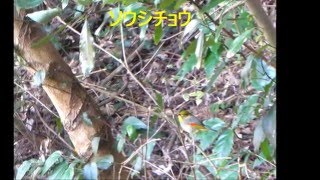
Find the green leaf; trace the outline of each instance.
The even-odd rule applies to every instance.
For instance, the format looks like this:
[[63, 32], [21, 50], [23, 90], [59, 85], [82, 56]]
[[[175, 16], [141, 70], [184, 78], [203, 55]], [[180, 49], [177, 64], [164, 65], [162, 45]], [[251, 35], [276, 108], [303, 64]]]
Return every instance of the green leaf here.
[[31, 83], [35, 86], [39, 86], [43, 83], [46, 76], [46, 74], [45, 70], [40, 70], [36, 72], [33, 77], [33, 83]]
[[97, 167], [100, 169], [105, 170], [107, 169], [113, 164], [114, 160], [113, 156], [111, 155], [107, 155], [102, 157], [97, 161], [96, 160]]
[[100, 141], [100, 137], [94, 137], [92, 140], [91, 144], [93, 153], [96, 155], [98, 151]]
[[[215, 156], [211, 154], [212, 155], [207, 155], [207, 158], [205, 157], [201, 154], [195, 154], [194, 157], [194, 162], [195, 164], [205, 166], [213, 176], [216, 176], [217, 172], [216, 173], [216, 168], [215, 168], [210, 164], [212, 163], [213, 165], [215, 160], [216, 162], [216, 156]], [[211, 162], [211, 163], [207, 160], [209, 159]]]
[[90, 126], [94, 125], [93, 124], [87, 113], [88, 112], [84, 112], [82, 115], [82, 119], [86, 125]]
[[64, 161], [58, 165], [56, 165], [58, 166], [54, 168], [52, 173], [51, 174], [48, 178], [49, 180], [53, 180], [56, 179], [61, 178], [61, 177], [68, 168], [68, 163], [65, 161]]
[[230, 46], [230, 48], [227, 53], [226, 57], [229, 58], [233, 57], [241, 48], [241, 47], [249, 36], [254, 29], [249, 29], [233, 40]]
[[140, 32], [139, 36], [140, 40], [144, 40], [145, 38], [146, 32], [148, 28], [148, 25], [147, 25], [140, 27]]
[[233, 145], [233, 139], [234, 135], [233, 130], [229, 129], [228, 129], [222, 133], [219, 137], [214, 147], [213, 152], [216, 153], [217, 157], [227, 157], [231, 153]]
[[238, 123], [242, 124], [246, 124], [247, 123], [254, 118], [255, 118], [254, 111], [254, 110], [257, 105], [256, 103], [257, 103], [259, 97], [257, 94], [253, 94], [255, 95], [252, 95], [244, 102], [240, 105], [238, 110], [237, 111], [237, 117], [235, 121], [233, 121], [232, 126], [232, 128], [235, 128], [238, 124]]
[[[153, 141], [147, 144], [142, 148], [142, 153], [140, 154], [145, 155], [142, 157], [146, 157], [147, 162], [151, 157], [152, 152], [156, 143], [156, 141]], [[140, 171], [142, 169], [144, 162], [143, 164], [142, 158], [139, 154], [135, 160], [134, 159], [133, 166], [136, 171]], [[133, 177], [136, 173], [134, 170], [131, 174], [131, 177]]]
[[173, 3], [175, 2], [171, 0], [161, 0], [160, 7], [160, 9], [165, 9]]
[[[142, 11], [146, 9], [144, 5], [142, 4], [144, 3], [137, 2], [135, 3], [133, 3], [129, 5], [124, 8], [124, 12], [132, 12], [137, 14], [141, 13], [139, 12]], [[123, 22], [125, 23], [132, 19], [135, 16], [131, 14], [128, 14], [124, 17]]]
[[195, 92], [189, 93], [189, 96], [192, 97], [196, 97], [196, 104], [198, 105], [202, 102], [202, 98], [204, 95], [205, 94], [201, 91], [197, 91]]
[[238, 179], [238, 164], [236, 164], [232, 165], [228, 166], [230, 167], [226, 167], [219, 171], [218, 174], [219, 179], [224, 180]]
[[65, 9], [65, 6], [66, 8], [69, 2], [69, 0], [61, 0], [62, 5], [62, 9]]
[[163, 98], [162, 94], [158, 93], [156, 93], [156, 101], [159, 106], [160, 110], [162, 111], [164, 108], [164, 102], [162, 96]]
[[203, 31], [200, 30], [199, 35], [197, 40], [197, 44], [196, 48], [195, 53], [197, 60], [196, 68], [199, 69], [200, 69], [202, 61], [202, 56], [204, 48], [204, 35]]
[[39, 11], [34, 12], [26, 15], [27, 16], [33, 20], [34, 21], [40, 23], [45, 24], [49, 22], [56, 16], [62, 12], [63, 11], [59, 8], [54, 8], [52, 9], [51, 9]]
[[223, 19], [221, 23], [218, 27], [215, 32], [215, 36], [214, 41], [217, 42], [218, 42], [221, 34], [222, 29], [225, 27], [226, 19]]
[[84, 6], [87, 6], [91, 4], [92, 2], [92, 0], [76, 0], [77, 2], [78, 3]]
[[62, 152], [60, 151], [56, 151], [54, 152], [49, 156], [45, 162], [45, 163], [42, 170], [41, 175], [43, 175], [58, 161], [62, 154]]
[[187, 25], [184, 29], [183, 35], [182, 36], [182, 40], [181, 42], [182, 44], [189, 40], [189, 39], [199, 28], [200, 20], [198, 19], [192, 19]]
[[246, 63], [242, 70], [241, 71], [240, 76], [241, 74], [241, 78], [243, 82], [243, 88], [244, 88], [248, 85], [249, 81], [249, 76], [251, 69], [253, 58], [253, 56], [249, 56], [246, 61]]
[[190, 55], [195, 53], [194, 52], [196, 47], [196, 42], [197, 44], [196, 40], [193, 40], [184, 52], [183, 51], [182, 58], [185, 59]]
[[269, 146], [269, 142], [266, 138], [261, 144], [261, 150], [264, 155], [265, 156], [267, 160], [271, 161], [272, 159], [271, 151], [271, 147]]
[[[256, 167], [261, 165], [261, 164], [265, 162], [265, 160], [263, 160], [267, 158], [263, 155], [262, 151], [259, 155], [259, 157], [257, 157], [253, 163], [252, 168], [256, 168]], [[262, 158], [260, 158], [261, 156]], [[263, 157], [264, 159], [262, 159]]]
[[153, 141], [147, 144], [146, 145], [143, 149], [143, 154], [146, 154], [146, 160], [150, 160], [151, 156], [153, 150], [155, 145], [156, 145], [156, 141]]
[[68, 168], [61, 177], [61, 179], [73, 179], [74, 173], [74, 164], [70, 164]]
[[[197, 179], [207, 179], [206, 176], [201, 173], [198, 169], [198, 167], [195, 171], [196, 178]], [[193, 177], [194, 176], [190, 177], [192, 174], [191, 175], [190, 173], [188, 178], [187, 176], [187, 180], [191, 180], [196, 179]]]
[[132, 177], [138, 173], [136, 172], [139, 172], [142, 168], [143, 165], [142, 158], [141, 156], [137, 156], [133, 163], [133, 166], [134, 170], [136, 170], [136, 171], [132, 171], [131, 174], [131, 178], [134, 178]]
[[195, 54], [192, 54], [188, 59], [182, 66], [183, 67], [179, 70], [178, 74], [181, 78], [181, 79], [188, 73], [192, 71], [195, 66], [197, 62], [197, 58], [196, 58]]
[[117, 139], [118, 143], [117, 144], [117, 151], [119, 152], [123, 151], [123, 149], [125, 142], [125, 137], [124, 139], [123, 135], [119, 134], [117, 134]]
[[254, 59], [252, 63], [251, 74], [251, 83], [252, 85], [256, 90], [263, 91], [266, 86], [272, 82], [273, 81], [269, 78], [275, 79], [276, 75], [275, 69], [274, 68], [267, 65], [263, 60], [259, 59]]
[[128, 5], [133, 4], [139, 0], [122, 0], [123, 5], [127, 6]]
[[225, 0], [211, 0], [210, 3], [209, 3], [205, 6], [202, 8], [201, 12], [204, 12], [210, 10], [210, 9], [215, 7], [216, 6], [220, 3], [224, 1]]
[[254, 148], [254, 150], [256, 153], [259, 149], [261, 144], [264, 140], [265, 138], [265, 134], [262, 127], [262, 121], [260, 120], [257, 125], [254, 131], [253, 142]]
[[30, 162], [32, 161], [27, 160], [29, 161], [24, 161], [19, 167], [17, 170], [16, 179], [22, 179], [26, 173], [30, 168], [32, 163]]
[[262, 127], [265, 134], [271, 144], [274, 150], [276, 147], [276, 105], [273, 105], [273, 106], [268, 112], [262, 119]]
[[131, 140], [135, 140], [137, 138], [138, 134], [136, 128], [135, 128], [131, 125], [127, 125], [126, 128], [127, 133], [130, 139]]
[[218, 118], [210, 118], [210, 119], [203, 121], [203, 124], [207, 127], [208, 127], [212, 130], [218, 131], [222, 129], [222, 128], [226, 126], [225, 122]]
[[247, 11], [243, 11], [243, 13], [242, 11], [236, 21], [240, 32], [242, 32], [246, 30], [250, 29], [254, 27], [254, 20], [252, 15]]
[[178, 1], [173, 1], [175, 2], [174, 9], [174, 10], [178, 10], [183, 3], [187, 1], [185, 0], [176, 0]]
[[86, 164], [83, 168], [83, 175], [85, 179], [96, 180], [98, 180], [98, 171], [97, 164], [94, 162], [93, 162]]
[[137, 118], [133, 116], [129, 116], [131, 117], [126, 118], [123, 124], [123, 126], [126, 130], [126, 126], [130, 125], [134, 127], [136, 129], [147, 129], [147, 128], [146, 124]]
[[209, 131], [200, 131], [195, 134], [195, 140], [199, 140], [200, 142], [200, 143], [199, 147], [203, 150], [205, 150], [210, 147], [210, 146], [214, 141], [217, 137], [218, 135], [219, 134], [213, 131], [207, 130]]
[[220, 53], [219, 49], [220, 47], [220, 43], [215, 43], [210, 47], [211, 51], [209, 51], [208, 55], [205, 59], [204, 65], [205, 69], [206, 76], [209, 77], [211, 76], [216, 66], [219, 62], [220, 58]]
[[44, 0], [15, 0], [16, 6], [18, 6], [20, 8], [24, 9], [28, 9], [36, 7], [41, 4]]
[[60, 134], [63, 130], [63, 125], [60, 118], [54, 118], [56, 125], [58, 134], [59, 132]]
[[103, 2], [102, 6], [103, 6], [108, 3], [111, 4], [113, 4], [119, 1], [120, 0], [102, 0]]
[[95, 51], [93, 46], [94, 40], [89, 29], [87, 20], [86, 19], [82, 29], [80, 37], [80, 53], [79, 57], [81, 65], [82, 72], [85, 76], [87, 75], [93, 70], [94, 66]]
[[155, 27], [154, 41], [155, 45], [159, 45], [157, 44], [159, 43], [161, 38], [162, 38], [163, 34], [163, 31], [162, 24], [160, 25]]
[[[42, 169], [42, 167], [37, 167], [32, 173], [30, 179], [32, 180], [36, 180], [37, 178], [38, 176], [39, 178], [39, 175]], [[17, 177], [16, 179], [18, 179]]]

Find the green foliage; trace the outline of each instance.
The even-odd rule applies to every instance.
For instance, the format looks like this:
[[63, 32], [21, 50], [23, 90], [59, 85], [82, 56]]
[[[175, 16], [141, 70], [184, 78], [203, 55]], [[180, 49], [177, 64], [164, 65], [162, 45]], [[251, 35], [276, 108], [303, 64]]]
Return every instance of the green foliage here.
[[204, 64], [206, 75], [208, 78], [212, 74], [216, 66], [219, 62], [220, 58], [220, 55], [221, 51], [219, 51], [221, 43], [212, 43], [214, 44], [210, 46], [208, 55], [207, 56], [205, 59]]
[[68, 163], [65, 161], [64, 161], [58, 165], [54, 168], [53, 173], [47, 178], [51, 180], [57, 179], [63, 176], [63, 175], [67, 169], [68, 167]]
[[114, 160], [114, 159], [112, 155], [108, 155], [101, 157], [97, 160], [96, 161], [97, 167], [100, 169], [105, 170], [107, 169], [113, 164]]
[[69, 0], [61, 0], [62, 9], [65, 9], [69, 3]]
[[155, 27], [154, 40], [155, 46], [156, 44], [157, 46], [160, 41], [163, 35], [163, 30], [162, 25], [157, 26]]
[[232, 124], [232, 128], [235, 128], [238, 124], [238, 123], [242, 124], [246, 124], [247, 123], [255, 117], [254, 112], [255, 107], [257, 106], [257, 103], [259, 96], [255, 94], [253, 95], [252, 95], [244, 102], [240, 105], [238, 110], [237, 111], [237, 118]]
[[44, 166], [42, 170], [41, 175], [43, 175], [57, 162], [58, 162], [61, 157], [62, 153], [61, 151], [56, 151], [50, 155], [45, 162]]
[[226, 167], [218, 172], [218, 175], [219, 179], [224, 180], [234, 179], [238, 179], [238, 164], [234, 164], [232, 165], [231, 165], [227, 167]]
[[85, 179], [96, 180], [98, 179], [98, 168], [96, 162], [91, 162], [87, 164], [83, 167], [83, 175]]
[[84, 6], [87, 6], [91, 4], [92, 2], [92, 0], [76, 0], [77, 2], [78, 3]]
[[203, 123], [205, 126], [212, 130], [217, 131], [221, 130], [222, 128], [226, 126], [225, 122], [218, 118], [210, 118], [212, 119], [205, 120]]
[[202, 98], [204, 95], [205, 94], [201, 91], [198, 91], [190, 93], [189, 92], [188, 96], [193, 97], [195, 97], [196, 103], [198, 105], [202, 102]]
[[[261, 116], [257, 110], [262, 109], [267, 109], [272, 102], [271, 91], [275, 85], [276, 74], [275, 69], [267, 65], [261, 56], [264, 50], [258, 49], [258, 54], [248, 51], [240, 52], [247, 49], [243, 46], [248, 40], [255, 45], [265, 44], [261, 42], [255, 42], [261, 34], [256, 27], [253, 17], [243, 5], [231, 8], [237, 1], [211, 0], [195, 12], [191, 12], [191, 22], [185, 27], [179, 27], [179, 31], [184, 31], [176, 39], [180, 39], [179, 47], [182, 51], [181, 61], [183, 61], [177, 73], [181, 82], [188, 73], [197, 82], [200, 75], [205, 75], [206, 81], [196, 84], [192, 90], [181, 93], [185, 101], [195, 100], [197, 106], [204, 103], [208, 104], [207, 95], [212, 92], [210, 88], [220, 91], [221, 87], [216, 87], [216, 80], [225, 75], [222, 71], [234, 71], [233, 66], [241, 66], [241, 89], [247, 89], [253, 87], [254, 91], [248, 95], [241, 92], [235, 92], [241, 94], [236, 102], [243, 101], [242, 96], [247, 98], [240, 104], [235, 104], [220, 100], [216, 103], [210, 105], [211, 112], [216, 113], [231, 107], [236, 111], [230, 128], [229, 122], [218, 118], [207, 119], [202, 123], [210, 130], [197, 132], [193, 137], [205, 154], [198, 149], [191, 154], [187, 153], [193, 157], [195, 174], [198, 180], [207, 178], [198, 170], [200, 165], [204, 166], [218, 179], [238, 179], [238, 171], [240, 167], [236, 161], [240, 156], [239, 152], [232, 151], [234, 142], [234, 134], [233, 130], [242, 125], [249, 123], [256, 117], [259, 121], [254, 132], [253, 143], [255, 151], [261, 158], [256, 158], [252, 166], [255, 167], [265, 162], [262, 158], [270, 161], [274, 161], [276, 145], [275, 131], [276, 127], [276, 106], [271, 107], [266, 114]], [[98, 179], [98, 169], [106, 170], [111, 167], [114, 162], [113, 155], [108, 155], [99, 158], [95, 157], [92, 162], [85, 164], [79, 160], [74, 161], [68, 156], [62, 156], [62, 151], [56, 151], [43, 161], [30, 160], [23, 162], [18, 169], [16, 179], [22, 178], [27, 174], [32, 176], [45, 175], [50, 179], [70, 179], [80, 177], [79, 172], [86, 179]], [[117, 35], [118, 27], [106, 27], [107, 22], [118, 18], [120, 10], [138, 13], [144, 11], [164, 10], [168, 12], [178, 12], [191, 7], [181, 6], [186, 0], [173, 1], [169, 0], [141, 1], [135, 0], [77, 0], [74, 15], [72, 20], [81, 20], [87, 13], [77, 12], [92, 8], [88, 6], [104, 7], [108, 9], [98, 29], [93, 29], [98, 38]], [[121, 127], [121, 133], [117, 133], [117, 141], [116, 148], [118, 152], [132, 153], [136, 150], [123, 150], [127, 139], [136, 146], [144, 136], [147, 128], [151, 133], [155, 131], [152, 127], [158, 127], [157, 120], [163, 118], [153, 114], [150, 119], [150, 128], [142, 121], [136, 117], [131, 116], [125, 119]], [[80, 52], [80, 62], [82, 73], [87, 77], [94, 68], [96, 52], [93, 46], [94, 40], [89, 27], [92, 23], [91, 29], [96, 27], [96, 22], [88, 22], [85, 18], [82, 27], [79, 46]], [[149, 50], [154, 48], [153, 44], [158, 45], [162, 38], [166, 38], [177, 32], [174, 27], [166, 27], [166, 22], [154, 28], [152, 20], [147, 26], [136, 27], [140, 41], [145, 41], [145, 49]], [[131, 176], [137, 175], [137, 171], [141, 171], [146, 164], [144, 160], [149, 161], [157, 141], [152, 141], [140, 149], [130, 162], [133, 169]], [[69, 0], [61, 0], [61, 9], [57, 7], [52, 9], [37, 11], [26, 16], [39, 23], [47, 23], [55, 16], [68, 9]], [[14, 0], [17, 8], [29, 9], [39, 6], [44, 0]], [[39, 47], [48, 42], [52, 41], [55, 35], [64, 31], [67, 26], [62, 26], [54, 32], [32, 44], [33, 47]], [[160, 114], [167, 108], [163, 96], [163, 92], [156, 91], [156, 98], [157, 106], [153, 110]], [[44, 71], [35, 72], [33, 79], [34, 85], [41, 86], [46, 76]], [[96, 156], [99, 147], [100, 137], [94, 137], [92, 141], [92, 150]], [[86, 125], [92, 126], [92, 122], [87, 113], [82, 113], [82, 119]], [[133, 15], [127, 15], [123, 21], [124, 25], [132, 20]], [[218, 24], [213, 23], [203, 12], [209, 13], [211, 17], [215, 19]], [[128, 49], [132, 43], [131, 39], [125, 39], [125, 45]], [[189, 171], [184, 172], [188, 178], [193, 179], [194, 174]], [[230, 32], [235, 38], [226, 37], [226, 31]], [[115, 18], [110, 18], [110, 11], [114, 14]], [[153, 35], [153, 39], [149, 39], [149, 35]], [[174, 62], [178, 65], [182, 62]]]
[[200, 142], [200, 143], [199, 147], [203, 150], [205, 150], [209, 148], [217, 137], [218, 135], [218, 133], [213, 131], [199, 131], [199, 132], [195, 134], [195, 140], [199, 140]]
[[[147, 129], [147, 127], [144, 122], [143, 122], [137, 118], [132, 116], [128, 117], [128, 119], [127, 117], [122, 126], [122, 131], [121, 129], [122, 136], [128, 135], [130, 139], [131, 140], [135, 140], [137, 137], [139, 132], [138, 131], [138, 130], [143, 129]], [[118, 151], [121, 151], [123, 147], [124, 140], [121, 140], [121, 138], [119, 135], [118, 138], [121, 141], [117, 142], [122, 144], [118, 144]]]
[[125, 137], [121, 134], [117, 134], [116, 141], [117, 139], [117, 151], [119, 152], [123, 151], [124, 146], [125, 142]]
[[229, 52], [228, 50], [226, 57], [229, 58], [233, 57], [241, 48], [241, 47], [246, 40], [252, 32], [255, 29], [250, 29], [248, 30], [247, 30], [239, 36], [233, 40], [229, 48]]
[[226, 0], [211, 0], [207, 5], [202, 8], [202, 12], [208, 11], [209, 10], [215, 7], [220, 3]]
[[31, 166], [32, 162], [33, 159], [25, 161], [19, 166], [19, 167], [17, 171], [16, 178], [17, 179], [22, 179], [23, 177], [29, 170]]
[[163, 97], [160, 93], [156, 93], [156, 101], [160, 109], [158, 110], [163, 111], [164, 107], [164, 102], [162, 97]]
[[20, 8], [24, 9], [28, 9], [36, 7], [41, 4], [44, 0], [15, 0], [15, 5]]
[[253, 143], [255, 152], [257, 152], [259, 150], [260, 146], [266, 139], [267, 138], [271, 144], [271, 147], [274, 151], [276, 147], [276, 105], [272, 105], [274, 106], [268, 111], [266, 115], [261, 118], [258, 123], [256, 128], [254, 132]]
[[77, 164], [82, 163], [80, 160], [76, 160], [70, 163], [68, 163], [71, 159], [75, 159], [71, 155], [70, 157], [66, 157], [62, 156], [62, 152], [60, 151], [55, 151], [46, 159], [45, 160], [44, 156], [40, 156], [38, 160], [34, 159], [27, 160], [23, 162], [21, 166], [19, 167], [17, 172], [16, 179], [21, 179], [27, 174], [31, 176], [31, 179], [35, 179], [40, 175], [42, 176], [47, 175], [48, 180], [49, 179], [71, 179], [74, 177], [75, 173], [75, 168], [74, 168]]
[[[131, 178], [135, 175], [136, 175], [136, 171], [141, 171], [140, 170], [145, 166], [145, 163], [143, 161], [144, 158], [147, 162], [151, 157], [151, 154], [153, 150], [156, 143], [156, 141], [153, 141], [145, 145], [142, 149], [142, 152], [140, 149], [140, 151], [142, 155], [143, 156], [139, 155], [135, 158], [135, 159], [132, 164], [133, 164], [134, 170], [137, 170], [131, 172]], [[148, 139], [151, 140], [153, 139]]]
[[60, 14], [63, 11], [59, 8], [55, 8], [51, 9], [45, 10], [34, 12], [26, 15], [34, 21], [38, 22], [39, 23], [45, 24], [51, 21], [51, 19]]
[[94, 65], [95, 51], [93, 46], [94, 40], [91, 34], [88, 24], [87, 20], [85, 20], [81, 33], [80, 38], [80, 44], [79, 48], [80, 50], [79, 61], [80, 59], [82, 73], [86, 76], [87, 75], [91, 72], [94, 67]]
[[183, 65], [179, 72], [178, 73], [178, 77], [179, 75], [181, 80], [187, 73], [192, 71], [195, 66], [197, 62], [197, 59], [195, 54], [192, 54]]
[[213, 150], [217, 157], [227, 157], [231, 153], [233, 144], [234, 142], [233, 140], [234, 134], [233, 130], [229, 129], [228, 129], [222, 133], [217, 140], [216, 144], [215, 145]]
[[257, 90], [263, 91], [266, 86], [267, 85], [271, 83], [274, 78], [275, 80], [275, 69], [269, 66], [267, 66], [265, 62], [260, 59], [255, 58], [252, 62], [251, 77], [251, 83], [253, 87]]

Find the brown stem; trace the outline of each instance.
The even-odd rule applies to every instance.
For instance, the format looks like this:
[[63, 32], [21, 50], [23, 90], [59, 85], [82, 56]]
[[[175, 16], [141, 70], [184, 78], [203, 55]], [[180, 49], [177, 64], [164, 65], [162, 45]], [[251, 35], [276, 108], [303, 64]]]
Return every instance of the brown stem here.
[[246, 3], [247, 6], [249, 10], [255, 19], [259, 27], [261, 27], [264, 34], [266, 38], [272, 47], [276, 48], [276, 31], [271, 21], [266, 14], [263, 8], [262, 8], [260, 0], [247, 0]]

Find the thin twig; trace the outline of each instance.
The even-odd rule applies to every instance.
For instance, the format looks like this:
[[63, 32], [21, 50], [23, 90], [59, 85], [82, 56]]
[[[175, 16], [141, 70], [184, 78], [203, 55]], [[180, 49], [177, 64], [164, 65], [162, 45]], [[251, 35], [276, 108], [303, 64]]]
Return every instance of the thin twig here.
[[145, 92], [152, 100], [156, 105], [158, 105], [157, 101], [154, 99], [152, 95], [148, 92], [144, 86], [134, 75], [129, 68], [126, 57], [124, 44], [123, 29], [122, 24], [120, 24], [120, 29], [122, 49], [124, 61], [125, 67], [126, 68], [128, 73], [137, 83]]
[[[94, 42], [93, 45], [97, 48], [110, 56], [121, 64], [123, 64], [123, 62], [121, 60], [110, 53]], [[69, 25], [65, 22], [58, 16], [55, 18], [57, 18], [59, 22], [63, 24], [73, 32], [80, 36], [82, 34], [80, 33], [71, 26]]]
[[58, 137], [59, 140], [64, 143], [69, 150], [76, 154], [77, 154], [72, 146], [70, 145], [59, 135], [46, 123], [40, 114], [36, 106], [35, 105], [35, 110], [40, 120], [47, 129], [51, 132], [57, 137]]
[[154, 141], [159, 141], [162, 139], [152, 139], [148, 141], [143, 144], [129, 156], [126, 160], [121, 163], [123, 165], [127, 164], [134, 156], [138, 154], [141, 149], [146, 145]]
[[161, 44], [153, 55], [143, 68], [141, 68], [139, 72], [135, 73], [135, 75], [137, 75], [143, 71], [150, 63], [150, 61], [151, 63], [153, 59], [157, 54], [158, 52], [161, 48], [165, 42], [161, 43]]
[[175, 179], [177, 178], [175, 178], [168, 173], [164, 171], [159, 167], [158, 167], [155, 165], [147, 161], [143, 161], [145, 162], [157, 169], [163, 173], [169, 176], [170, 178]]
[[31, 93], [27, 90], [22, 87], [22, 86], [15, 82], [13, 83], [16, 85], [21, 89], [26, 92], [38, 102], [46, 109], [52, 114], [58, 118], [60, 119], [60, 117], [55, 113], [51, 110], [43, 103]]

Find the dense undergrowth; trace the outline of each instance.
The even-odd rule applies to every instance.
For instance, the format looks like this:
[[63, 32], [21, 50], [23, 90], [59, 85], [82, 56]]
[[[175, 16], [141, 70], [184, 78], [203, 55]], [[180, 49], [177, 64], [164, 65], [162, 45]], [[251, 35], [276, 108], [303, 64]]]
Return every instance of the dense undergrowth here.
[[[113, 134], [117, 141], [114, 147], [128, 157], [123, 166], [131, 169], [131, 177], [142, 179], [203, 179], [207, 178], [228, 179], [274, 179], [276, 175], [276, 146], [275, 129], [276, 99], [275, 48], [270, 45], [245, 5], [245, 1], [225, 0], [198, 1], [172, 0], [139, 1], [135, 0], [118, 1], [114, 0], [56, 0], [52, 1], [36, 0], [29, 1], [15, 0], [16, 9], [34, 9], [26, 15], [29, 20], [41, 23], [48, 36], [33, 45], [38, 46], [51, 41], [72, 69], [73, 73], [94, 99], [107, 119], [111, 119]], [[64, 131], [58, 114], [47, 96], [41, 88], [44, 72], [37, 72], [33, 75], [27, 74], [25, 61], [17, 54], [15, 58], [15, 106], [14, 110], [15, 126], [14, 142], [16, 178], [28, 177], [36, 179], [43, 177], [67, 179], [96, 178], [99, 170], [109, 168], [113, 161], [113, 157], [109, 156], [87, 163], [72, 153], [69, 147], [71, 143]], [[211, 130], [190, 135], [181, 130], [176, 116], [180, 109], [187, 109]], [[159, 19], [152, 19], [142, 27], [138, 25], [163, 9], [166, 14], [184, 12], [190, 12], [190, 22], [182, 27], [180, 23], [187, 22], [189, 18], [181, 16], [176, 26], [167, 26], [171, 23], [166, 18], [158, 25]], [[262, 5], [272, 21], [275, 22], [275, 1], [262, 0]], [[116, 25], [111, 26], [123, 12], [132, 12]], [[93, 149], [98, 149], [99, 137], [92, 142]], [[41, 143], [36, 143], [37, 137], [43, 137]], [[92, 120], [84, 118], [89, 125]]]

